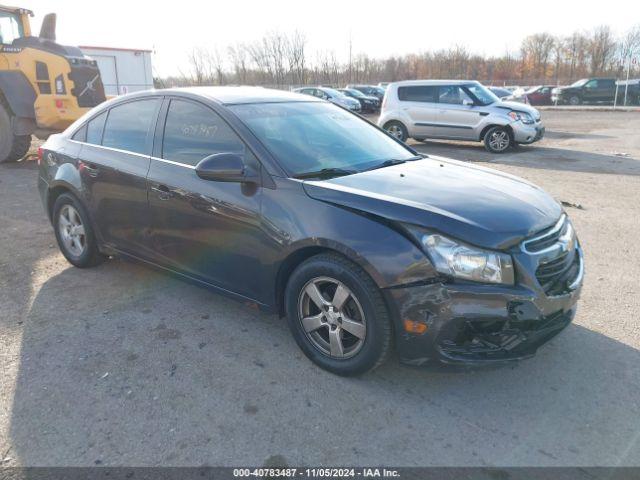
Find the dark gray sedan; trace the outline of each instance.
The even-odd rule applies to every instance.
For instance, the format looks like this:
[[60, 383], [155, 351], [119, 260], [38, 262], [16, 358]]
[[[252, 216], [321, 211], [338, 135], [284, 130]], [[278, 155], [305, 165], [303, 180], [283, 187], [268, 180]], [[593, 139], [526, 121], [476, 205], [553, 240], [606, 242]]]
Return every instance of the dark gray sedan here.
[[328, 102], [298, 94], [258, 88], [220, 87], [146, 92], [120, 97], [97, 107], [59, 135], [52, 136], [40, 150], [38, 185], [62, 254], [76, 267], [92, 267], [115, 255], [156, 266], [214, 290], [287, 317], [293, 337], [307, 356], [323, 368], [341, 375], [361, 374], [381, 364], [394, 346], [405, 362], [490, 363], [525, 358], [572, 321], [582, 282], [583, 266], [581, 249], [570, 221], [556, 200], [528, 182], [498, 172], [442, 158], [426, 158], [362, 118]]

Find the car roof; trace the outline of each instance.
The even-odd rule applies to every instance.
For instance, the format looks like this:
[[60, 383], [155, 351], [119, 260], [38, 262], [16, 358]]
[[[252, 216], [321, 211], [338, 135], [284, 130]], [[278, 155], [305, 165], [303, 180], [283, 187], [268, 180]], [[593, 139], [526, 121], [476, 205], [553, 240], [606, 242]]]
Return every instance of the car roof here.
[[198, 87], [173, 88], [158, 90], [152, 90], [130, 95], [132, 97], [136, 96], [141, 97], [149, 95], [168, 94], [188, 94], [207, 98], [215, 101], [223, 105], [263, 103], [299, 102], [322, 101], [306, 95], [288, 91], [259, 87], [237, 86], [202, 86]]
[[395, 86], [411, 86], [416, 85], [420, 86], [441, 85], [461, 85], [474, 84], [479, 82], [472, 80], [407, 80], [403, 81], [395, 82], [389, 84]]

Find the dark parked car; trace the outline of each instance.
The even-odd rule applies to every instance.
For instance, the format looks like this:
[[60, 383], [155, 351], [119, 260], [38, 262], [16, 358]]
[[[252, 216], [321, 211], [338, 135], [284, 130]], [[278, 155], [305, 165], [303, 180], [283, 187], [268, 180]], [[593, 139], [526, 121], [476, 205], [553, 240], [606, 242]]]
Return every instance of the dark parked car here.
[[[624, 102], [625, 88], [625, 82], [620, 82], [617, 87], [615, 78], [588, 78], [579, 80], [570, 86], [553, 88], [552, 93], [552, 103], [578, 105], [585, 103], [601, 103], [599, 102], [613, 103], [616, 96], [616, 90], [618, 93], [618, 103]], [[630, 82], [627, 91], [627, 101], [631, 104], [640, 104], [640, 86]]]
[[242, 86], [142, 92], [118, 98], [95, 108], [60, 135], [52, 135], [39, 152], [39, 190], [62, 253], [76, 267], [91, 267], [113, 254], [145, 262], [261, 308], [287, 316], [292, 335], [306, 355], [323, 368], [342, 375], [360, 374], [380, 364], [394, 345], [404, 362], [491, 363], [527, 357], [572, 321], [583, 277], [582, 253], [571, 222], [556, 201], [536, 186], [501, 172], [442, 158], [425, 158], [365, 120], [329, 102], [294, 93]]
[[362, 112], [367, 113], [374, 113], [380, 109], [380, 101], [377, 97], [373, 96], [367, 96], [358, 90], [352, 89], [338, 89], [341, 93], [354, 99], [359, 101], [361, 105]]
[[488, 87], [491, 92], [495, 95], [501, 100], [504, 100], [512, 96], [513, 92], [510, 90], [504, 88], [494, 87]]
[[525, 97], [527, 103], [534, 105], [552, 105], [551, 92], [555, 86], [547, 85], [541, 85], [539, 86], [533, 87], [523, 93], [523, 97]]
[[377, 86], [365, 85], [347, 85], [346, 89], [352, 89], [357, 90], [364, 94], [364, 95], [376, 97], [381, 103], [384, 98], [385, 93], [385, 89], [381, 87]]

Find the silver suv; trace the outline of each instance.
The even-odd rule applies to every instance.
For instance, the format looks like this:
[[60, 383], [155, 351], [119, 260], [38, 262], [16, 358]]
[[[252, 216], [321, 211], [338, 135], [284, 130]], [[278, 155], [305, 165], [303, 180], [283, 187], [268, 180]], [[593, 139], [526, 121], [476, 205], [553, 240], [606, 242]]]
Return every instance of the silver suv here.
[[533, 107], [519, 103], [502, 101], [477, 81], [419, 80], [392, 83], [387, 87], [378, 124], [390, 134], [403, 141], [411, 138], [421, 141], [431, 138], [460, 140], [483, 141], [486, 149], [493, 153], [500, 153], [517, 144], [530, 144], [539, 140], [543, 137], [545, 130], [540, 118], [540, 113]]

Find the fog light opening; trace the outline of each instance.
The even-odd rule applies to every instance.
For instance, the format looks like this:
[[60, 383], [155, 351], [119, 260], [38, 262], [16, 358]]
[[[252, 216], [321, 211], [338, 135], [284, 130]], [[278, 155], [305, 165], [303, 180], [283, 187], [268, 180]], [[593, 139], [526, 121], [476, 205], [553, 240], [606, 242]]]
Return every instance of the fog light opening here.
[[404, 327], [407, 332], [420, 335], [424, 334], [428, 330], [428, 326], [425, 323], [416, 321], [409, 319], [404, 319]]

